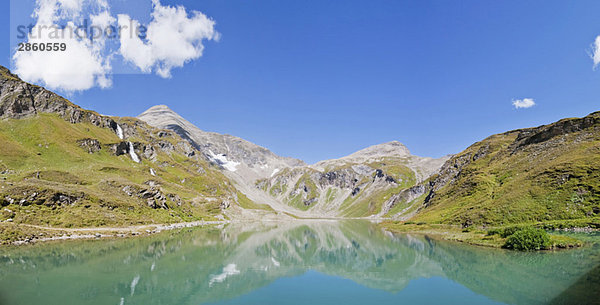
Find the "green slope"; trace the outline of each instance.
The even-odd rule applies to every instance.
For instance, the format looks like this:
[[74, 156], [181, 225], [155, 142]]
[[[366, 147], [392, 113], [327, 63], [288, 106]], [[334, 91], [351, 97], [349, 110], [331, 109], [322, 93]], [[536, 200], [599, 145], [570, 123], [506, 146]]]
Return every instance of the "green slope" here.
[[[0, 202], [4, 207], [2, 220], [10, 218], [16, 223], [24, 223], [65, 227], [139, 224], [157, 222], [176, 222], [203, 219], [220, 213], [219, 205], [235, 191], [227, 182], [226, 178], [203, 161], [190, 159], [176, 151], [158, 154], [155, 162], [144, 158], [141, 163], [133, 162], [128, 154], [117, 156], [107, 147], [121, 141], [111, 130], [100, 128], [87, 123], [72, 124], [53, 114], [41, 114], [35, 117], [17, 120], [11, 119], [0, 121], [0, 159], [5, 170], [1, 176]], [[101, 150], [91, 154], [77, 143], [80, 139], [94, 138], [103, 144]], [[163, 196], [167, 204], [162, 207], [157, 196]], [[156, 176], [151, 176], [150, 167], [156, 172]], [[157, 205], [153, 207], [148, 202], [148, 198]], [[150, 196], [151, 192], [158, 192], [155, 196]], [[145, 190], [149, 195], [141, 195]]]
[[[186, 141], [172, 131], [156, 129], [137, 119], [102, 116], [92, 111], [84, 110], [65, 99], [40, 87], [25, 83], [5, 68], [0, 67], [0, 236], [14, 236], [14, 224], [27, 224], [62, 227], [116, 226], [155, 223], [168, 223], [201, 220], [212, 220], [233, 204], [246, 208], [261, 208], [236, 190], [225, 176]], [[136, 163], [130, 155], [132, 147], [141, 160]], [[125, 139], [119, 138], [117, 130], [122, 131]]]
[[432, 177], [428, 185], [430, 191], [427, 197], [423, 200], [418, 213], [413, 219], [421, 222], [472, 225], [501, 225], [515, 223], [528, 223], [596, 217], [600, 212], [600, 111], [583, 118], [565, 119], [552, 124], [533, 128], [512, 131], [502, 134], [495, 135], [473, 145], [451, 159], [443, 167], [439, 175]]

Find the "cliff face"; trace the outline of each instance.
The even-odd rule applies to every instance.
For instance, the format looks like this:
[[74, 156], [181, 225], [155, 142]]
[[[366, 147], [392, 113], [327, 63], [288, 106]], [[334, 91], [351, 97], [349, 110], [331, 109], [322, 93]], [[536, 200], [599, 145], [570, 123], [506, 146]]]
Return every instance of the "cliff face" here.
[[99, 127], [106, 128], [110, 128], [116, 131], [117, 125], [115, 121], [108, 117], [102, 116], [92, 111], [85, 110], [56, 94], [41, 87], [26, 83], [10, 72], [7, 68], [0, 66], [0, 118], [9, 118], [18, 119], [30, 117], [43, 113], [51, 113], [56, 114], [73, 123], [87, 122]]
[[583, 118], [564, 119], [555, 123], [534, 128], [516, 130], [492, 136], [471, 146], [464, 151], [448, 160], [442, 167], [439, 174], [434, 176], [423, 186], [429, 189], [415, 219], [427, 221], [462, 224], [466, 226], [473, 224], [500, 224], [578, 218], [592, 216], [600, 214], [600, 112], [595, 112]]

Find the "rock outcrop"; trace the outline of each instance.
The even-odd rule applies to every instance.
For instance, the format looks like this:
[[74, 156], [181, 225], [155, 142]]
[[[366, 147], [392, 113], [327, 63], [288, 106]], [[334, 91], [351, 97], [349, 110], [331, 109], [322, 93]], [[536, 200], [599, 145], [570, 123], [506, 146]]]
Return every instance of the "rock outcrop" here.
[[101, 150], [101, 146], [100, 142], [96, 139], [86, 138], [87, 139], [83, 139], [77, 140], [77, 143], [84, 149], [89, 153], [92, 154], [100, 151]]
[[72, 123], [76, 123], [87, 122], [99, 127], [106, 128], [110, 128], [116, 131], [118, 125], [112, 118], [100, 115], [93, 111], [85, 110], [62, 97], [41, 87], [24, 82], [17, 76], [11, 73], [7, 68], [0, 66], [0, 119], [5, 118], [19, 119], [34, 116], [43, 113], [48, 113], [57, 114]]

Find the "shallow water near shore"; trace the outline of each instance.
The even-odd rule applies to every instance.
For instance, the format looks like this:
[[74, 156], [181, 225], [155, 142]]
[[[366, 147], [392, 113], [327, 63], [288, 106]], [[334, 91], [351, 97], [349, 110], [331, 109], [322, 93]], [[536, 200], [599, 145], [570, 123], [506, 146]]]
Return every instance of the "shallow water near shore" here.
[[0, 248], [0, 304], [293, 304], [598, 304], [600, 300], [600, 233], [570, 233], [592, 244], [579, 249], [550, 252], [525, 253], [472, 246], [408, 234], [393, 235], [366, 221], [294, 221], [286, 223], [232, 223], [222, 228], [210, 227], [170, 231], [147, 237], [107, 240], [56, 242], [26, 246]]

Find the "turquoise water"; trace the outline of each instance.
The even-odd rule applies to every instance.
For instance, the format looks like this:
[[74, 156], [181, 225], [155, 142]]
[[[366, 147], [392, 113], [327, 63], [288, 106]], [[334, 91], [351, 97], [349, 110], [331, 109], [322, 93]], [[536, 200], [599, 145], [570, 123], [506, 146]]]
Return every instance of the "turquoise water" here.
[[441, 241], [418, 235], [391, 235], [367, 222], [357, 221], [335, 222], [315, 221], [311, 222], [232, 224], [219, 228], [199, 228], [168, 232], [141, 238], [51, 243], [22, 247], [0, 248], [0, 304], [296, 304], [591, 304], [600, 304], [600, 234], [578, 235], [596, 244], [576, 250], [536, 253], [524, 253], [477, 247]]

